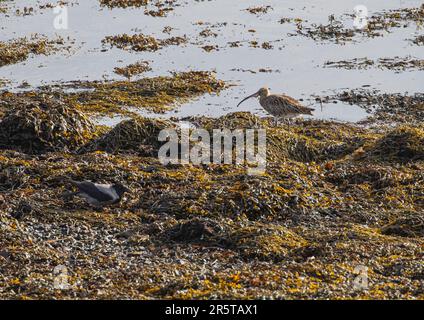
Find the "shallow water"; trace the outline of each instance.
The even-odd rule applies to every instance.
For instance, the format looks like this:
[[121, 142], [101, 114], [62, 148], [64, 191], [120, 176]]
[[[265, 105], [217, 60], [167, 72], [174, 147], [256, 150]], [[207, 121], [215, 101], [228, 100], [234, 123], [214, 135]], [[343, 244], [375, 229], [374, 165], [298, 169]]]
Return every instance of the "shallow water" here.
[[[0, 68], [0, 78], [10, 79], [15, 88], [25, 80], [32, 86], [72, 80], [123, 79], [113, 73], [114, 67], [127, 65], [139, 60], [150, 60], [153, 70], [144, 76], [164, 75], [170, 71], [201, 70], [216, 70], [218, 77], [236, 84], [219, 95], [206, 95], [162, 116], [182, 117], [192, 115], [218, 116], [235, 111], [250, 111], [262, 116], [266, 114], [253, 99], [236, 109], [238, 100], [264, 86], [269, 86], [273, 92], [287, 94], [315, 107], [315, 118], [348, 121], [359, 121], [368, 115], [362, 108], [339, 103], [318, 105], [314, 100], [313, 95], [329, 95], [336, 91], [359, 88], [367, 85], [385, 92], [422, 92], [424, 73], [419, 71], [407, 71], [399, 73], [389, 70], [351, 70], [323, 68], [324, 62], [365, 57], [376, 59], [382, 57], [409, 56], [424, 59], [424, 51], [422, 47], [412, 45], [406, 40], [424, 31], [417, 28], [413, 22], [409, 28], [394, 28], [390, 34], [372, 39], [364, 38], [360, 41], [343, 45], [315, 41], [301, 36], [288, 36], [295, 33], [296, 27], [293, 23], [279, 24], [281, 18], [300, 18], [311, 23], [327, 23], [329, 14], [333, 14], [337, 17], [352, 12], [358, 1], [317, 0], [312, 2], [303, 0], [241, 1], [216, 0], [210, 1], [184, 1], [164, 18], [143, 15], [144, 8], [112, 9], [100, 7], [97, 0], [80, 0], [79, 4], [69, 7], [69, 30], [55, 30], [53, 26], [54, 15], [52, 9], [39, 10], [32, 16], [1, 15], [0, 41], [37, 33], [51, 37], [58, 35], [77, 40], [75, 53], [32, 57], [25, 62]], [[161, 31], [166, 26], [174, 27], [171, 36], [187, 35], [190, 44], [179, 46], [171, 46], [156, 52], [131, 52], [102, 46], [101, 41], [105, 36], [126, 33], [131, 34], [137, 31], [160, 38], [169, 37]], [[365, 2], [370, 13], [385, 10], [419, 6], [423, 1], [403, 1], [369, 0]], [[225, 26], [210, 29], [219, 36], [203, 39], [198, 33], [210, 26], [193, 24], [199, 21], [212, 24], [227, 22]], [[274, 9], [263, 15], [254, 15], [244, 10], [250, 6], [269, 5]], [[275, 47], [271, 50], [250, 47], [248, 41], [256, 40], [260, 43], [268, 40]], [[256, 70], [261, 68], [277, 70], [279, 72], [257, 73], [238, 71], [233, 69]], [[208, 44], [219, 45], [220, 51], [206, 52], [199, 47]], [[19, 8], [34, 6], [34, 1], [12, 1]], [[231, 48], [226, 44], [231, 41], [242, 41], [242, 47]], [[353, 24], [349, 17], [344, 17], [346, 25]], [[249, 33], [248, 29], [255, 29], [256, 33]], [[151, 113], [141, 112], [145, 115], [157, 116]], [[37, 1], [44, 4], [50, 1]]]

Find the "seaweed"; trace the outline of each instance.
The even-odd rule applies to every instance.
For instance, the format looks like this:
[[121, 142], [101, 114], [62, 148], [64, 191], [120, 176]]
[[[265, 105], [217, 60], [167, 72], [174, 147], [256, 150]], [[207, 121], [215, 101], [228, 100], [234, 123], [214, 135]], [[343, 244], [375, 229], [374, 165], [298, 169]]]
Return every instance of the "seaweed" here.
[[424, 45], [424, 36], [420, 35], [422, 36], [418, 36], [412, 40], [413, 43], [417, 45]]
[[[167, 120], [139, 117], [137, 108], [163, 112], [175, 108], [180, 103], [207, 93], [218, 93], [230, 85], [208, 72], [190, 71], [157, 77], [133, 79], [148, 66], [143, 62], [114, 70], [129, 81], [82, 81], [46, 86], [21, 92], [1, 91], [0, 96], [0, 261], [1, 267], [0, 298], [10, 299], [424, 299], [422, 287], [424, 271], [422, 262], [424, 195], [424, 129], [422, 125], [424, 101], [422, 94], [390, 94], [361, 89], [337, 93], [322, 100], [356, 104], [373, 113], [366, 122], [356, 123], [296, 119], [288, 127], [246, 112], [231, 113], [217, 118], [199, 116], [180, 119], [192, 123], [190, 128], [219, 129], [265, 129], [267, 136], [267, 167], [261, 175], [250, 175], [245, 164], [161, 164], [156, 155], [161, 145], [157, 138], [163, 128], [180, 130], [174, 118]], [[379, 13], [371, 18], [369, 29], [361, 31], [342, 27], [342, 22], [331, 16], [328, 25], [305, 27], [300, 19], [282, 19], [281, 23], [292, 22], [308, 36], [335, 41], [354, 41], [360, 36], [380, 36], [394, 28], [422, 21], [422, 8]], [[70, 179], [103, 183], [124, 182], [131, 190], [118, 204], [95, 210], [80, 199], [69, 197], [73, 190]], [[160, 39], [142, 35], [110, 37], [108, 44], [132, 50], [151, 51], [182, 42], [178, 37]], [[421, 67], [417, 58], [363, 59], [334, 62], [338, 66], [351, 68], [372, 66], [402, 71]], [[160, 17], [178, 2], [156, 1], [99, 1], [105, 7], [143, 7], [140, 12]], [[119, 114], [131, 117], [112, 128], [94, 125], [92, 117]], [[199, 22], [201, 38], [215, 38], [214, 24]], [[358, 271], [367, 270], [368, 288], [355, 288]], [[65, 268], [67, 289], [57, 288], [58, 273]], [[269, 50], [273, 43], [253, 41], [246, 45]], [[272, 71], [262, 68], [242, 71], [255, 73]], [[207, 44], [206, 50], [220, 50], [215, 45]], [[267, 7], [261, 7], [255, 14], [267, 13]], [[239, 41], [227, 45], [240, 46]]]
[[111, 130], [99, 138], [92, 141], [81, 149], [79, 152], [98, 151], [105, 151], [109, 153], [124, 152], [134, 152], [146, 156], [157, 156], [157, 152], [161, 144], [157, 138], [161, 130], [172, 128], [173, 124], [169, 121], [143, 118], [142, 117], [124, 121], [120, 123]]
[[139, 34], [130, 35], [124, 34], [113, 36], [109, 36], [105, 37], [102, 41], [103, 44], [109, 44], [114, 47], [125, 50], [129, 50], [139, 52], [144, 51], [148, 51], [152, 52], [157, 51], [167, 46], [174, 45], [179, 45], [187, 43], [187, 37], [172, 37], [164, 39], [159, 39], [139, 33]]
[[41, 96], [39, 99], [15, 108], [8, 110], [0, 123], [1, 148], [10, 147], [29, 153], [36, 152], [42, 152], [56, 150], [71, 150], [85, 143], [95, 135], [95, 128], [91, 121], [84, 115], [80, 112], [67, 106], [61, 101], [57, 101], [51, 98]]
[[[422, 4], [421, 7], [413, 8], [406, 8], [384, 11], [376, 13], [368, 18], [364, 28], [350, 28], [346, 27], [341, 18], [337, 19], [334, 15], [329, 15], [329, 24], [312, 24], [308, 26], [305, 25], [300, 22], [297, 23], [297, 32], [296, 34], [311, 38], [317, 41], [328, 41], [340, 44], [348, 42], [356, 41], [358, 36], [361, 36], [371, 38], [384, 36], [387, 33], [394, 28], [400, 28], [413, 23], [419, 25], [423, 23], [424, 19], [424, 7]], [[354, 18], [354, 14], [348, 14], [349, 18]], [[288, 20], [283, 20], [281, 21], [285, 22]]]
[[[233, 113], [220, 118], [194, 117], [186, 120], [209, 130], [216, 127], [267, 129], [270, 152], [266, 172], [260, 176], [250, 176], [242, 165], [161, 165], [152, 151], [158, 149], [157, 132], [163, 127], [176, 127], [172, 121], [140, 118], [127, 121], [91, 140], [76, 152], [66, 153], [59, 149], [41, 155], [20, 153], [13, 150], [0, 150], [0, 256], [3, 280], [0, 284], [0, 296], [7, 298], [97, 299], [102, 298], [149, 299], [162, 298], [255, 298], [328, 299], [332, 298], [387, 299], [421, 298], [422, 215], [424, 208], [424, 163], [422, 157], [422, 128], [404, 125], [394, 129], [364, 127], [333, 122], [302, 120], [293, 123], [289, 131], [248, 113]], [[119, 205], [105, 208], [99, 213], [78, 200], [69, 200], [65, 195], [70, 189], [69, 179], [103, 182], [122, 181], [132, 190]], [[53, 269], [58, 265], [67, 266], [69, 290], [58, 290], [53, 287], [55, 276]], [[365, 290], [354, 289], [357, 266], [368, 267], [369, 289]], [[334, 145], [342, 145], [341, 151]]]
[[146, 6], [149, 2], [149, 0], [99, 0], [102, 6], [106, 6], [110, 8], [119, 7], [121, 8], [136, 7]]
[[56, 52], [60, 50], [65, 48], [65, 42], [63, 38], [58, 38], [54, 40], [50, 40], [43, 36], [38, 35], [34, 35], [29, 38], [21, 38], [10, 40], [6, 42], [0, 42], [0, 67], [7, 65], [13, 64], [27, 60], [31, 55], [48, 55]]
[[399, 72], [409, 70], [424, 70], [424, 60], [418, 59], [411, 57], [399, 58], [401, 57], [395, 57], [393, 58], [380, 58], [376, 60], [372, 60], [367, 58], [357, 58], [349, 60], [337, 61], [329, 61], [325, 63], [325, 67], [329, 67], [351, 69], [368, 69], [372, 67], [377, 67], [383, 69], [394, 70], [395, 72]]
[[381, 93], [377, 90], [370, 90], [361, 88], [338, 93], [332, 96], [320, 97], [318, 101], [327, 101], [340, 101], [351, 104], [357, 105], [364, 109], [371, 114], [363, 123], [398, 124], [407, 123], [420, 126], [424, 115], [424, 95], [420, 93], [411, 94], [389, 93]]
[[261, 14], [266, 14], [269, 10], [273, 10], [273, 8], [272, 7], [268, 5], [269, 6], [264, 6], [250, 7], [247, 9], [244, 10], [247, 11], [252, 14], [256, 15]]
[[395, 129], [389, 132], [376, 142], [375, 146], [371, 148], [370, 153], [375, 156], [383, 160], [395, 160], [404, 162], [405, 161], [411, 161], [424, 160], [424, 128], [422, 127], [413, 128], [404, 126]]
[[381, 232], [386, 235], [400, 236], [405, 237], [424, 237], [424, 217], [417, 215], [411, 215], [413, 216], [402, 217], [386, 225], [381, 228]]
[[117, 74], [125, 77], [130, 81], [132, 77], [133, 77], [152, 70], [150, 66], [148, 61], [140, 61], [135, 63], [124, 67], [115, 67], [114, 72]]
[[[178, 104], [207, 93], [218, 93], [230, 86], [222, 80], [216, 78], [215, 73], [204, 71], [186, 71], [188, 72], [173, 73], [169, 76], [161, 76], [149, 78], [143, 78], [131, 81], [117, 81], [101, 82], [97, 81], [87, 82], [76, 82], [57, 86], [41, 87], [40, 90], [50, 92], [55, 89], [54, 93], [61, 97], [71, 105], [75, 106], [82, 111], [97, 115], [112, 114], [135, 115], [131, 108], [140, 109], [145, 109], [159, 113], [174, 109]], [[75, 89], [82, 89], [75, 92], [66, 92], [68, 88]]]

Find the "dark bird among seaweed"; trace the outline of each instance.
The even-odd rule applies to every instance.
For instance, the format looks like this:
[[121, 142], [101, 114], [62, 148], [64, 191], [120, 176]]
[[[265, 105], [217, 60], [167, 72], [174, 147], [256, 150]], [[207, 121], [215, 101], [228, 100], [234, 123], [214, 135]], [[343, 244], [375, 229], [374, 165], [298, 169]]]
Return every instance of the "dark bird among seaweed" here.
[[121, 201], [122, 197], [125, 193], [130, 191], [129, 189], [120, 183], [110, 184], [102, 184], [94, 183], [90, 181], [84, 181], [80, 182], [72, 180], [69, 181], [78, 188], [78, 192], [72, 194], [83, 198], [90, 204], [96, 207], [102, 207], [118, 203]]

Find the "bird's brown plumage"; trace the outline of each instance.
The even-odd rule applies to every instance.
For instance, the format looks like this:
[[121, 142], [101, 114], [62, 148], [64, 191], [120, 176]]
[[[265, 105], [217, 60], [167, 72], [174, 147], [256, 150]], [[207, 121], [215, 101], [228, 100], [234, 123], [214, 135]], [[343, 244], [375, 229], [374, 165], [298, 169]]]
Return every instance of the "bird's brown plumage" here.
[[259, 101], [261, 105], [267, 112], [276, 117], [288, 118], [303, 114], [312, 115], [313, 109], [302, 106], [298, 101], [288, 96], [284, 95], [268, 95], [270, 96], [261, 97]]
[[270, 93], [268, 88], [261, 88], [258, 92], [242, 100], [238, 105], [239, 105], [246, 100], [253, 97], [259, 97], [259, 101], [261, 106], [269, 113], [273, 116], [277, 118], [290, 118], [298, 116], [303, 114], [308, 115], [312, 115], [313, 108], [305, 107], [297, 100], [285, 95], [271, 94]]

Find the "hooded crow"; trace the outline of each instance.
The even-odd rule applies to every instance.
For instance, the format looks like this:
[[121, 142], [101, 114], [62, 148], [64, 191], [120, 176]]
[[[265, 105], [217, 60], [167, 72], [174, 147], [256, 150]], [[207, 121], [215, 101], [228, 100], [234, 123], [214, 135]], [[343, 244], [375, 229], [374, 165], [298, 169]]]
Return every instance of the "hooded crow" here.
[[84, 181], [80, 182], [72, 180], [69, 181], [77, 187], [79, 191], [74, 194], [83, 198], [90, 204], [97, 207], [100, 207], [108, 205], [115, 204], [121, 201], [123, 194], [130, 191], [129, 189], [120, 183], [110, 184], [102, 184], [94, 183], [90, 181]]

